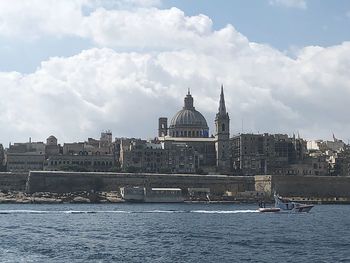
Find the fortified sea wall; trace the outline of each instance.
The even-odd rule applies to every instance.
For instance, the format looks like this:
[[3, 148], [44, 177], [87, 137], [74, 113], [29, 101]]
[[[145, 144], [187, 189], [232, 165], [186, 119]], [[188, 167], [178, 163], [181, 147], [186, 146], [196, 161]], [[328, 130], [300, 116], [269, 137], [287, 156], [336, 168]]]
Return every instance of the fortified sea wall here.
[[350, 177], [319, 176], [255, 176], [255, 189], [258, 191], [265, 192], [267, 196], [272, 196], [274, 192], [275, 192], [282, 196], [288, 197], [319, 198], [350, 198]]
[[174, 187], [183, 189], [194, 188], [210, 188], [211, 194], [222, 195], [229, 192], [234, 195], [241, 192], [252, 191], [264, 193], [267, 198], [271, 197], [274, 191], [283, 196], [288, 197], [298, 197], [314, 199], [317, 198], [345, 198], [350, 199], [350, 177], [308, 176], [268, 176], [236, 177], [221, 175], [155, 174], [100, 173], [51, 172], [50, 172], [42, 171], [33, 171], [29, 173], [0, 173], [0, 190], [5, 191], [25, 191], [30, 194], [37, 192], [41, 192], [64, 193], [95, 190], [96, 191], [118, 191], [120, 187], [129, 186], [139, 186], [169, 188]]
[[254, 177], [235, 177], [223, 175], [200, 175], [178, 174], [157, 174], [135, 173], [94, 173], [58, 172], [37, 171], [29, 173], [26, 189], [27, 193], [42, 192], [53, 192], [60, 193], [96, 190], [97, 191], [118, 191], [120, 187], [131, 186], [141, 186], [161, 188], [179, 188], [183, 189], [194, 188], [209, 188], [212, 194], [222, 195], [226, 192], [234, 193], [248, 191], [254, 191], [255, 187], [254, 181]]
[[5, 191], [25, 191], [28, 177], [28, 173], [13, 173], [1, 172], [0, 175], [0, 190]]

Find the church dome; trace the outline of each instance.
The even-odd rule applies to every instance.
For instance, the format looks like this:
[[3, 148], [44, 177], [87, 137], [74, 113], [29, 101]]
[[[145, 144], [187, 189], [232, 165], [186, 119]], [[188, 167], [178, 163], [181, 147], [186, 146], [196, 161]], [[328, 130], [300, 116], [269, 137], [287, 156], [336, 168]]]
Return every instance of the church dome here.
[[57, 138], [54, 136], [52, 135], [48, 137], [46, 141], [48, 142], [45, 144], [50, 145], [57, 145]]
[[208, 137], [209, 129], [206, 120], [202, 114], [194, 108], [193, 103], [193, 98], [189, 91], [184, 100], [184, 105], [183, 109], [177, 112], [172, 119], [169, 128], [170, 136], [175, 137]]
[[208, 128], [207, 122], [202, 114], [194, 109], [192, 110], [187, 109], [183, 109], [178, 112], [175, 115], [172, 119], [170, 125], [170, 127], [193, 127], [204, 128]]

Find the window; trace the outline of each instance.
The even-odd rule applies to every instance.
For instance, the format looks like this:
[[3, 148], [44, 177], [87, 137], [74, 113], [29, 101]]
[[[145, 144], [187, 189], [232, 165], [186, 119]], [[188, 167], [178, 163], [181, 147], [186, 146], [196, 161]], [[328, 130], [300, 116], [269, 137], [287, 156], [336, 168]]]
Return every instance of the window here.
[[222, 131], [225, 131], [225, 124], [222, 124]]

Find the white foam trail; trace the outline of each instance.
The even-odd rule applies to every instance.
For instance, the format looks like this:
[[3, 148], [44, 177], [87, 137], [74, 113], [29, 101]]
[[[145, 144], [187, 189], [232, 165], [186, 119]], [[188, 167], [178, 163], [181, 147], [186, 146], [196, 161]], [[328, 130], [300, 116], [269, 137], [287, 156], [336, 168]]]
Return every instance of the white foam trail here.
[[233, 210], [229, 211], [221, 210], [194, 210], [189, 212], [196, 213], [215, 214], [228, 214], [245, 213], [253, 213], [260, 212], [257, 210]]
[[94, 210], [96, 211], [90, 210], [64, 210], [66, 211], [44, 210], [0, 210], [0, 214], [92, 214], [114, 213], [118, 214], [118, 213], [122, 214], [139, 213], [191, 213], [214, 214], [225, 214], [248, 213], [253, 213], [260, 212], [257, 210], [192, 210], [188, 211], [180, 210], [156, 210], [136, 211], [114, 210]]
[[132, 213], [132, 211], [115, 210], [108, 210], [106, 211], [102, 210], [90, 211], [92, 210], [86, 211], [73, 210], [70, 210], [66, 211], [55, 211], [59, 213], [72, 214], [89, 214], [106, 213]]
[[0, 210], [0, 214], [36, 214], [51, 213], [55, 211], [48, 211], [32, 210]]
[[105, 213], [133, 213], [130, 211], [122, 211], [118, 210], [114, 211], [94, 211], [88, 210], [90, 211], [76, 210], [58, 211], [52, 210], [48, 211], [50, 210], [43, 211], [45, 210], [0, 210], [0, 214], [63, 214], [86, 214]]
[[137, 212], [142, 213], [184, 213], [187, 211], [179, 210], [151, 210], [149, 211], [136, 211], [138, 212], [135, 211], [134, 213], [139, 213]]

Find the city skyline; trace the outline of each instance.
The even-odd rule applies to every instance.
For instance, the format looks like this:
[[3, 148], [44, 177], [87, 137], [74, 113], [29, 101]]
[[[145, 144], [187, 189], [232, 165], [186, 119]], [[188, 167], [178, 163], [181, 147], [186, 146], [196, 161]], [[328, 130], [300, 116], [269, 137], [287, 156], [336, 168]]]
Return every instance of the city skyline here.
[[[35, 140], [43, 140], [52, 133], [62, 141], [76, 141], [99, 134], [101, 130], [110, 129], [116, 137], [152, 138], [156, 136], [157, 121], [159, 116], [170, 117], [177, 111], [189, 86], [196, 101], [196, 106], [207, 119], [211, 134], [214, 130], [214, 121], [221, 84], [225, 87], [226, 106], [231, 118], [231, 135], [241, 132], [243, 119], [243, 132], [264, 133], [299, 133], [305, 139], [331, 139], [333, 134], [347, 143], [350, 135], [349, 117], [343, 109], [348, 97], [350, 78], [347, 74], [350, 63], [349, 33], [345, 30], [350, 21], [350, 5], [343, 1], [331, 4], [318, 1], [262, 1], [248, 5], [239, 0], [234, 4], [219, 2], [222, 17], [208, 0], [196, 5], [181, 1], [87, 1], [28, 1], [25, 5], [19, 1], [1, 2], [0, 14], [4, 18], [0, 24], [0, 77], [2, 96], [0, 107], [0, 142], [6, 146], [10, 142], [26, 141], [30, 136]], [[249, 15], [255, 15], [254, 4], [261, 12], [257, 19], [262, 21], [264, 36], [254, 26], [255, 21], [249, 23]], [[311, 22], [302, 29], [302, 22], [309, 18]], [[272, 20], [265, 17], [273, 14], [280, 14]], [[303, 37], [309, 31], [310, 38]], [[235, 10], [230, 17], [230, 10]]]

